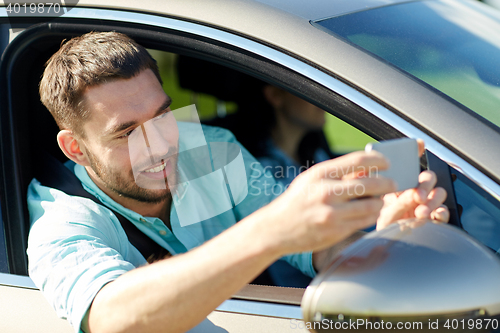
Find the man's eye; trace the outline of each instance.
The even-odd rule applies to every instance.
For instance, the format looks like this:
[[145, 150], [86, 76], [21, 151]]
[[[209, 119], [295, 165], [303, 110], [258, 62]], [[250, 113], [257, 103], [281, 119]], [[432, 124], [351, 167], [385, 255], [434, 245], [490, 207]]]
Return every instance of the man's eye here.
[[156, 117], [155, 119], [160, 119], [166, 116], [169, 112], [170, 111], [165, 111], [165, 112]]
[[118, 137], [119, 139], [126, 138], [131, 135], [131, 133], [134, 131], [132, 130], [129, 131]]

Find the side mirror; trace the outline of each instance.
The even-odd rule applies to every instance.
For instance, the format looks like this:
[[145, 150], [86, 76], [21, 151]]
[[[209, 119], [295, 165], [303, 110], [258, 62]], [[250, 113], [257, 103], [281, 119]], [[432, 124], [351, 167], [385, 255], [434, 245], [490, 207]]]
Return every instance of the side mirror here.
[[306, 328], [314, 332], [337, 331], [341, 329], [354, 329], [364, 331], [378, 331], [388, 329], [399, 329], [423, 332], [491, 331], [500, 330], [500, 258], [456, 227], [425, 220], [410, 219], [401, 221], [381, 231], [370, 233], [340, 253], [327, 269], [320, 273], [311, 283], [305, 293], [301, 304]]

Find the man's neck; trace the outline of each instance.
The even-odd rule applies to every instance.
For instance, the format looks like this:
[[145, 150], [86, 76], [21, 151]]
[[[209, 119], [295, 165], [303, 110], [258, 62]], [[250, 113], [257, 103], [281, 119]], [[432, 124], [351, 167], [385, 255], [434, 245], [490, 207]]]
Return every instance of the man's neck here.
[[278, 125], [271, 131], [272, 139], [275, 145], [283, 151], [287, 155], [292, 158], [295, 162], [300, 163], [298, 152], [298, 148], [301, 141], [305, 135], [306, 131], [298, 126], [278, 116], [277, 119]]

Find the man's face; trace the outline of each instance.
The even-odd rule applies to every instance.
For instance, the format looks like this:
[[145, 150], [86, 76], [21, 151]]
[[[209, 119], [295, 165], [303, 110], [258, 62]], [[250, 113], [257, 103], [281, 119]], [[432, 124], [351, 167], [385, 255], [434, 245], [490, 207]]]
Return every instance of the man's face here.
[[281, 110], [280, 110], [289, 121], [307, 130], [318, 130], [323, 127], [326, 121], [325, 116], [325, 111], [290, 93], [283, 90], [283, 100]]
[[169, 107], [170, 99], [165, 93], [153, 72], [147, 69], [130, 79], [113, 81], [89, 88], [84, 95], [86, 107], [90, 109], [90, 117], [83, 126], [86, 138], [80, 141], [90, 164], [89, 175], [100, 188], [107, 192], [111, 191], [121, 196], [141, 202], [158, 203], [170, 198], [170, 190], [167, 183], [167, 176], [172, 184], [177, 172], [178, 131], [174, 117]]

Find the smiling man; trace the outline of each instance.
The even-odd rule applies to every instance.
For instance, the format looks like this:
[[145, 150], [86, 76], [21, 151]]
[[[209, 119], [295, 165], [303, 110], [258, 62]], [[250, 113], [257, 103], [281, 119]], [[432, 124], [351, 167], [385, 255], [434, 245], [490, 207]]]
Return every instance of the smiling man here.
[[[444, 190], [434, 187], [436, 180], [434, 173], [422, 172], [418, 190], [410, 190], [397, 195], [385, 195], [385, 202], [379, 197], [395, 190], [392, 180], [381, 178], [363, 178], [344, 172], [376, 167], [382, 170], [389, 166], [381, 154], [359, 152], [319, 164], [298, 176], [285, 193], [275, 200], [265, 195], [248, 195], [227, 210], [194, 223], [181, 224], [181, 208], [204, 217], [205, 208], [220, 201], [229, 181], [216, 175], [195, 186], [199, 178], [191, 177], [191, 181], [180, 181], [199, 163], [186, 163], [182, 170], [180, 152], [197, 148], [196, 125], [176, 121], [170, 108], [170, 98], [164, 93], [156, 64], [144, 48], [122, 34], [111, 32], [89, 34], [67, 41], [48, 62], [40, 86], [41, 100], [54, 117], [61, 130], [57, 137], [58, 144], [70, 161], [66, 165], [79, 179], [86, 191], [97, 198], [99, 203], [44, 186], [34, 178], [27, 193], [32, 224], [28, 250], [30, 275], [60, 316], [68, 319], [76, 331], [97, 332], [183, 332], [199, 323], [222, 302], [252, 280], [270, 264], [281, 257], [310, 276], [327, 263], [329, 247], [346, 239], [357, 231], [375, 223], [381, 228], [404, 216], [430, 217], [447, 221], [448, 211], [440, 207], [446, 196]], [[174, 256], [150, 264], [130, 242], [115, 213], [123, 215], [143, 233]], [[249, 168], [256, 160], [241, 146], [244, 183], [248, 186], [262, 186], [263, 168]], [[239, 145], [229, 131], [211, 127], [202, 127], [203, 141], [208, 144], [224, 142]], [[191, 197], [197, 197], [203, 205], [192, 204]], [[363, 194], [353, 189], [364, 188]]]
[[[170, 175], [176, 162], [179, 134], [169, 107], [171, 100], [163, 91], [157, 77], [151, 69], [144, 69], [131, 80], [112, 80], [106, 84], [90, 87], [84, 93], [84, 107], [92, 110], [88, 120], [83, 125], [80, 133], [67, 129], [60, 130], [57, 138], [59, 145], [66, 156], [80, 165], [85, 166], [90, 179], [107, 195], [117, 203], [144, 216], [158, 216], [164, 221], [169, 221], [169, 209], [165, 203], [170, 197], [170, 191], [165, 186], [166, 174]], [[150, 158], [131, 157], [129, 153], [129, 136], [134, 128], [145, 129], [144, 124], [154, 118], [170, 120], [171, 124], [161, 134], [154, 130], [148, 131], [148, 140], [164, 155], [155, 158], [157, 162], [151, 162]], [[157, 189], [150, 189], [159, 179], [160, 183]]]

